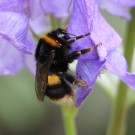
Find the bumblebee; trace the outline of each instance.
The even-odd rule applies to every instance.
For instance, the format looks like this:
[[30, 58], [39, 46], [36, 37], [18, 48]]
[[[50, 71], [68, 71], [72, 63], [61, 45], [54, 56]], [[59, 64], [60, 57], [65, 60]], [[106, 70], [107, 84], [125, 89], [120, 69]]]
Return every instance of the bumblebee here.
[[68, 102], [73, 100], [74, 98], [74, 93], [71, 87], [72, 85], [76, 85], [86, 87], [88, 87], [88, 85], [85, 81], [81, 80], [78, 79], [69, 73], [69, 64], [71, 63], [80, 56], [80, 55], [85, 54], [93, 50], [98, 46], [96, 45], [86, 49], [75, 51], [71, 53], [69, 53], [69, 52], [71, 48], [71, 44], [77, 40], [85, 37], [90, 35], [90, 33], [84, 34], [85, 35], [76, 36], [67, 32], [66, 30], [59, 28], [55, 30], [54, 30], [47, 34], [42, 36], [39, 41], [35, 52], [36, 66], [35, 88], [37, 96], [40, 101], [44, 101], [44, 97], [46, 96], [50, 98], [52, 100], [57, 102], [58, 103], [68, 103]]

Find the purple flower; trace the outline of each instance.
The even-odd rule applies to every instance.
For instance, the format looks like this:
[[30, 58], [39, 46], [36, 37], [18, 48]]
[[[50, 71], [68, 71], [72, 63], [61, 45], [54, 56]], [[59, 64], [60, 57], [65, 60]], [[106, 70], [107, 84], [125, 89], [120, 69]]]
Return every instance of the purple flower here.
[[[79, 35], [90, 32], [91, 36], [75, 42], [73, 45], [72, 51], [77, 50], [78, 50], [89, 47], [100, 42], [102, 43], [102, 46], [98, 47], [97, 52], [95, 51], [88, 54], [87, 54], [79, 59], [77, 66], [77, 74], [78, 78], [80, 78], [84, 80], [89, 83], [89, 88], [81, 88], [77, 91], [76, 100], [76, 106], [79, 107], [84, 100], [88, 95], [92, 89], [99, 74], [103, 67], [105, 67], [110, 71], [115, 74], [119, 76], [121, 80], [125, 82], [130, 88], [135, 89], [135, 74], [128, 73], [128, 70], [126, 61], [124, 57], [117, 50], [121, 43], [121, 39], [117, 33], [114, 30], [106, 21], [101, 14], [99, 10], [99, 1], [95, 0], [74, 0], [73, 9], [72, 15], [70, 21], [68, 31], [77, 35]], [[122, 2], [119, 1], [119, 5], [122, 5]], [[129, 1], [129, 6], [131, 6], [130, 2]], [[124, 1], [123, 4], [124, 6]]]
[[[123, 0], [108, 0], [74, 0], [73, 5], [73, 9], [69, 26], [68, 30], [71, 33], [78, 35], [84, 34], [90, 32], [92, 37], [87, 37], [77, 41], [73, 44], [72, 51], [83, 49], [99, 43], [100, 41], [102, 44], [102, 46], [98, 47], [97, 51], [95, 50], [90, 53], [84, 55], [80, 57], [77, 66], [77, 76], [82, 79], [88, 82], [90, 88], [79, 88], [76, 97], [76, 106], [79, 107], [84, 100], [88, 95], [92, 89], [99, 74], [103, 67], [106, 67], [108, 70], [117, 75], [131, 88], [135, 89], [135, 85], [134, 82], [135, 78], [135, 74], [128, 73], [128, 70], [126, 61], [124, 58], [117, 50], [121, 43], [121, 39], [117, 33], [114, 30], [106, 21], [100, 13], [99, 8], [105, 9], [111, 13], [130, 19], [130, 14], [123, 9], [128, 8], [135, 6], [135, 2]], [[32, 32], [33, 32], [39, 35], [43, 33], [45, 28], [50, 26], [47, 20], [44, 19], [44, 13], [52, 13], [58, 18], [64, 18], [68, 16], [72, 2], [72, 0], [61, 0], [58, 2], [53, 1], [37, 0], [0, 0], [0, 34], [2, 38], [0, 38], [0, 43], [2, 44], [0, 47], [1, 62], [0, 67], [0, 75], [14, 74], [20, 71], [25, 63], [34, 75], [35, 73], [35, 63], [34, 56], [26, 53], [34, 54], [36, 41], [34, 40]]]
[[[43, 33], [43, 27], [45, 28], [49, 26], [48, 22], [44, 19], [43, 15], [43, 11], [40, 7], [40, 5], [39, 0], [35, 0], [34, 3], [32, 0], [26, 1], [28, 0], [1, 0], [0, 3], [0, 36], [3, 38], [0, 38], [1, 45], [0, 48], [1, 61], [0, 70], [0, 74], [3, 75], [11, 75], [16, 73], [20, 71], [24, 65], [25, 64], [32, 70], [33, 75], [35, 72], [34, 56], [30, 56], [26, 53], [34, 54], [36, 42], [33, 36], [32, 31], [34, 31], [34, 33], [39, 34]], [[31, 62], [30, 58], [34, 60]], [[13, 48], [12, 44], [13, 45], [15, 46]], [[32, 64], [32, 65], [29, 64], [33, 63]]]
[[[56, 17], [64, 17], [68, 15], [69, 8], [71, 2], [69, 1], [70, 2], [59, 1], [59, 3], [53, 2], [52, 4], [50, 1], [36, 0], [1, 0], [0, 3], [0, 35], [1, 37], [0, 42], [2, 43], [1, 48], [5, 47], [3, 48], [5, 49], [1, 49], [2, 58], [1, 56], [0, 74], [3, 75], [11, 75], [16, 73], [20, 71], [24, 65], [25, 63], [32, 72], [34, 75], [35, 73], [35, 62], [34, 58], [35, 46], [37, 44], [34, 38], [33, 37], [33, 32], [37, 35], [41, 35], [46, 32], [50, 29], [50, 24], [48, 18], [45, 18], [45, 16], [44, 12], [49, 13], [54, 13]], [[47, 10], [53, 9], [55, 9], [51, 12]], [[9, 58], [13, 58], [8, 63]], [[19, 60], [20, 65], [17, 65]], [[10, 46], [14, 44], [14, 47]], [[28, 54], [32, 54], [33, 55], [28, 55]], [[6, 56], [3, 54], [7, 54]], [[44, 9], [45, 11], [42, 10]], [[11, 51], [10, 53], [8, 52]]]

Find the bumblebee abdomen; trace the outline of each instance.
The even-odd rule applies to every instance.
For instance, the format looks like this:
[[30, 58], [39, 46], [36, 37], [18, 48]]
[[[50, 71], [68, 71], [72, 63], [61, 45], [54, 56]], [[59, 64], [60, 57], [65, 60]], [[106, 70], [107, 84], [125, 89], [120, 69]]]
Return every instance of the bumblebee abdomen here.
[[47, 96], [51, 99], [53, 100], [57, 100], [62, 98], [66, 95], [72, 96], [73, 92], [72, 94], [72, 90], [71, 87], [67, 84], [65, 80], [62, 80], [64, 79], [56, 75], [49, 75], [48, 78], [48, 83], [47, 88], [45, 94]]

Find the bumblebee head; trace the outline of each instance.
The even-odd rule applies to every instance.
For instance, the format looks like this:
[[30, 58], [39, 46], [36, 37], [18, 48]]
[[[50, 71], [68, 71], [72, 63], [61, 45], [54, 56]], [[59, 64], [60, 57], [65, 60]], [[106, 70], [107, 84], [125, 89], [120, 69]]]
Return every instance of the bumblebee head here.
[[55, 37], [57, 41], [63, 44], [69, 44], [74, 42], [79, 39], [83, 38], [90, 35], [90, 33], [85, 33], [87, 34], [77, 36], [73, 34], [69, 33], [65, 30], [60, 28], [57, 29], [53, 31], [48, 35], [52, 35], [50, 36]]
[[58, 39], [62, 40], [66, 40], [65, 41], [71, 38], [69, 36], [69, 33], [66, 32], [66, 30], [59, 28], [53, 31], [52, 32], [51, 34]]

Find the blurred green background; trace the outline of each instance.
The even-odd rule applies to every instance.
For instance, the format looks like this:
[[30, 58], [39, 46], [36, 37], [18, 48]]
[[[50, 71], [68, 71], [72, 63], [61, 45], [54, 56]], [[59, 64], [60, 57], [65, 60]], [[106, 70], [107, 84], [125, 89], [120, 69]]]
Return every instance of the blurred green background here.
[[[26, 68], [21, 72], [14, 76], [0, 76], [0, 135], [64, 135], [64, 132], [60, 107], [52, 103], [46, 98], [44, 103], [40, 103], [37, 99], [35, 92], [34, 85], [34, 78], [30, 72]], [[78, 135], [105, 135], [111, 110], [111, 100], [106, 93], [98, 84], [94, 89], [88, 97], [86, 101], [80, 109], [76, 121], [78, 131]], [[118, 32], [123, 38], [125, 31], [126, 21], [120, 19], [116, 17], [111, 16], [105, 12], [103, 12], [106, 18], [110, 23]], [[130, 109], [128, 113], [127, 130], [127, 135], [135, 135], [135, 104]], [[103, 74], [101, 74], [99, 79], [102, 79]], [[106, 81], [102, 80], [106, 86]]]

